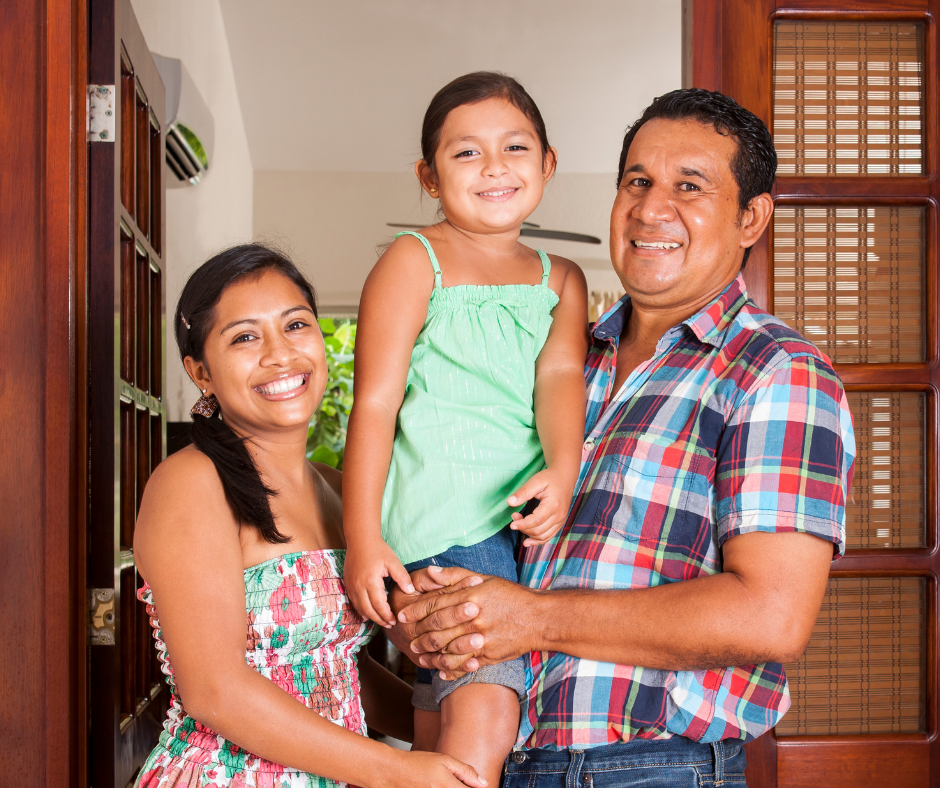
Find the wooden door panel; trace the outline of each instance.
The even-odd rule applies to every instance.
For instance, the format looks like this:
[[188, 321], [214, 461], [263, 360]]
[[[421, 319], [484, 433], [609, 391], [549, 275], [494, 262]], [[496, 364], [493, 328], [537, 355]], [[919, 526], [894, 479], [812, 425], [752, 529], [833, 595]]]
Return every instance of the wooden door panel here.
[[165, 456], [165, 415], [161, 398], [165, 387], [164, 351], [165, 295], [163, 220], [164, 90], [128, 0], [91, 0], [90, 83], [115, 86], [116, 130], [114, 141], [89, 143], [90, 256], [89, 261], [89, 360], [90, 468], [89, 586], [99, 589], [113, 589], [116, 617], [113, 643], [90, 646], [91, 685], [89, 755], [91, 785], [124, 788], [132, 781], [158, 737], [168, 697], [154, 653], [146, 609], [136, 598], [139, 583], [133, 552], [134, 527], [143, 491], [153, 469]]
[[688, 26], [685, 82], [726, 93], [762, 118], [771, 127], [781, 164], [775, 189], [776, 216], [744, 273], [753, 298], [819, 345], [845, 383], [855, 421], [858, 453], [853, 491], [847, 506], [847, 553], [832, 568], [829, 589], [806, 655], [788, 668], [794, 705], [774, 731], [747, 745], [751, 788], [828, 786], [940, 784], [940, 740], [937, 736], [938, 640], [938, 405], [936, 393], [940, 379], [938, 320], [937, 31], [938, 0], [861, 0], [850, 5], [812, 0], [689, 0], [683, 14]]

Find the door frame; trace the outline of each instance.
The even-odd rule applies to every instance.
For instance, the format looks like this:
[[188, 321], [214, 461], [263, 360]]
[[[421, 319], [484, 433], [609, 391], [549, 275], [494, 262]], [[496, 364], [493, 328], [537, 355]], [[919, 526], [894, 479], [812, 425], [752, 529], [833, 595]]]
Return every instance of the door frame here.
[[[772, 130], [773, 74], [773, 23], [776, 19], [797, 18], [845, 20], [888, 19], [924, 21], [927, 47], [923, 138], [926, 142], [924, 175], [903, 177], [893, 181], [852, 177], [828, 177], [832, 195], [819, 194], [806, 179], [790, 176], [778, 180], [773, 193], [776, 204], [855, 203], [879, 196], [892, 205], [911, 202], [901, 180], [917, 184], [924, 196], [916, 197], [915, 204], [928, 204], [925, 253], [928, 261], [925, 301], [929, 301], [925, 362], [910, 366], [912, 379], [899, 384], [891, 371], [903, 365], [835, 364], [847, 390], [931, 390], [934, 398], [927, 403], [925, 445], [925, 547], [892, 550], [890, 556], [881, 551], [854, 549], [834, 565], [830, 576], [911, 575], [927, 578], [926, 633], [927, 662], [926, 689], [928, 696], [926, 734], [868, 734], [864, 736], [834, 736], [778, 737], [774, 730], [747, 745], [749, 783], [759, 788], [776, 788], [779, 780], [788, 784], [799, 775], [823, 777], [827, 768], [861, 774], [869, 763], [882, 771], [897, 759], [897, 747], [904, 747], [906, 759], [929, 778], [930, 784], [940, 784], [940, 743], [937, 698], [940, 681], [940, 625], [937, 575], [940, 570], [940, 498], [937, 394], [940, 389], [940, 359], [938, 355], [938, 282], [929, 261], [937, 259], [940, 233], [933, 217], [940, 200], [940, 181], [938, 177], [937, 28], [940, 0], [855, 0], [851, 11], [833, 10], [836, 0], [683, 0], [683, 85], [724, 92], [763, 119]], [[753, 300], [768, 309], [774, 280], [769, 257], [772, 224], [756, 245], [744, 275]]]
[[6, 0], [0, 12], [0, 90], [6, 98], [0, 116], [0, 148], [4, 153], [4, 175], [0, 188], [0, 280], [0, 320], [7, 348], [0, 357], [0, 427], [5, 453], [0, 485], [4, 563], [0, 600], [7, 624], [15, 632], [14, 647], [0, 653], [0, 669], [10, 690], [4, 699], [4, 771], [17, 776], [23, 785], [52, 788], [86, 785], [86, 667], [85, 492], [86, 418], [85, 272], [87, 259], [86, 206], [86, 95], [87, 0]]

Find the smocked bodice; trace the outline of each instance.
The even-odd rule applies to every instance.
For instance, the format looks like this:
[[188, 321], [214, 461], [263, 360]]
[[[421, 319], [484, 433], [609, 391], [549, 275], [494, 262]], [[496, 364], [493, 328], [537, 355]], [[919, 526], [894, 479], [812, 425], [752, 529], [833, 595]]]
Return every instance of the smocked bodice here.
[[[341, 579], [345, 550], [319, 550], [286, 554], [244, 570], [247, 622], [246, 663], [302, 703], [337, 724], [364, 735], [366, 730], [360, 699], [356, 652], [372, 637], [374, 625], [362, 618], [350, 604]], [[314, 785], [326, 787], [335, 783], [263, 760], [219, 736], [187, 714], [176, 687], [170, 655], [163, 640], [158, 615], [148, 584], [137, 595], [147, 604], [161, 665], [171, 690], [171, 703], [160, 742], [143, 767], [137, 785], [141, 788], [184, 786], [191, 788], [274, 785], [285, 788]]]

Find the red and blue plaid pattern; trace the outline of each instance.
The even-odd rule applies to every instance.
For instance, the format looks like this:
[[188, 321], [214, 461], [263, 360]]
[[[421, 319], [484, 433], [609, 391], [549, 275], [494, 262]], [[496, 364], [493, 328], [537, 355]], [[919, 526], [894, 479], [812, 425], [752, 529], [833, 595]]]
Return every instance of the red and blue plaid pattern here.
[[[612, 392], [618, 340], [630, 307], [628, 297], [617, 303], [596, 323], [585, 369], [588, 391], [586, 434], [579, 481], [567, 523], [554, 541], [525, 551], [520, 573], [523, 584], [540, 589], [621, 589], [644, 588], [721, 572], [720, 546], [728, 538], [753, 531], [810, 533], [833, 543], [838, 556], [845, 547], [845, 503], [856, 453], [852, 422], [843, 388], [828, 359], [804, 338], [749, 300], [740, 276], [715, 301], [661, 338], [653, 358], [633, 371], [619, 393]], [[518, 743], [525, 747], [580, 748], [639, 738], [666, 738], [679, 735], [703, 742], [754, 738], [775, 725], [791, 704], [783, 667], [775, 663], [691, 672], [656, 670], [584, 660], [553, 652], [534, 652], [527, 664], [528, 694]]]

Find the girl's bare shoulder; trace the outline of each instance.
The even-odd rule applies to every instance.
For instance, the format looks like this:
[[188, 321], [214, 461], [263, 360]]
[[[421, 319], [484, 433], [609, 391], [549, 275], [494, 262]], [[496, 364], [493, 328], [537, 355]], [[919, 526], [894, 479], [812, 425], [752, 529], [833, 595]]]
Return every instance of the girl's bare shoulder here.
[[548, 285], [561, 297], [568, 291], [586, 292], [586, 280], [583, 272], [579, 265], [570, 259], [552, 254], [548, 255], [551, 265], [551, 271]]

